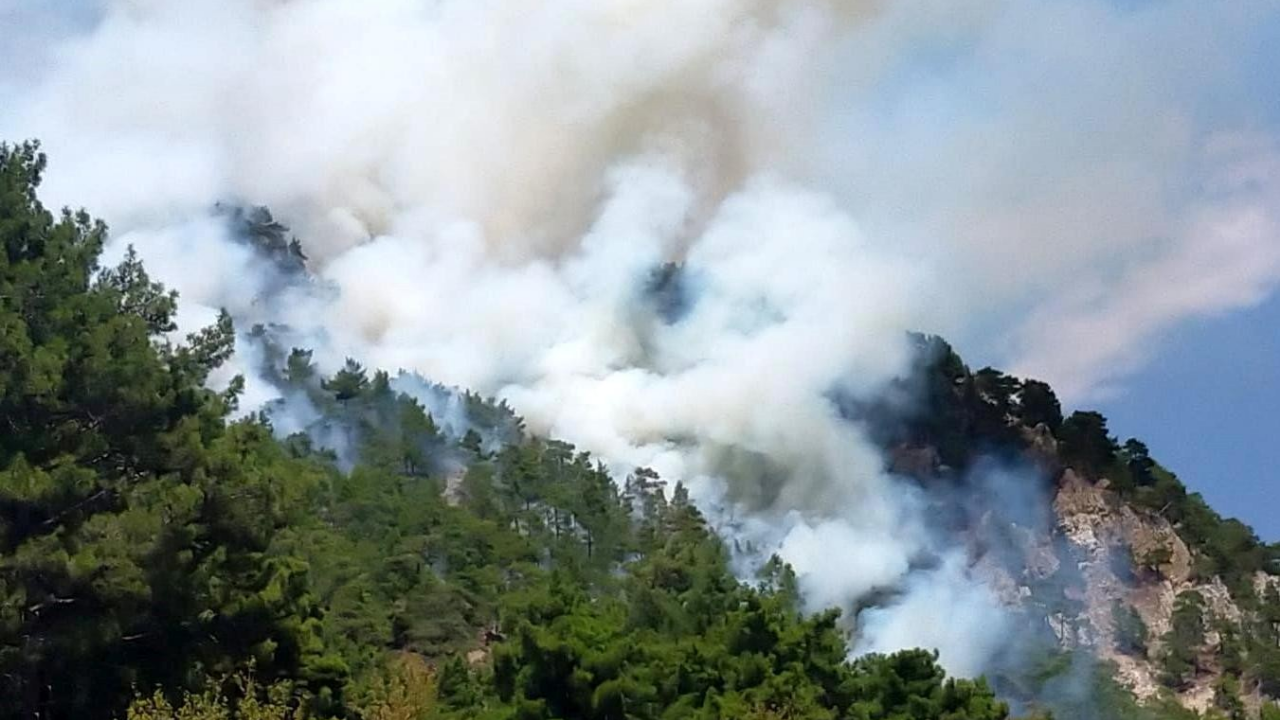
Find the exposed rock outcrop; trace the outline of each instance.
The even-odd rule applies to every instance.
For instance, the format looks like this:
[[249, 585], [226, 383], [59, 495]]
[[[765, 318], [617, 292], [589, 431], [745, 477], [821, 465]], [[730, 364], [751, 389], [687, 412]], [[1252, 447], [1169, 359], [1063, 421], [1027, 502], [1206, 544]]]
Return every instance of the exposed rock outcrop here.
[[[1153, 659], [1161, 656], [1161, 638], [1170, 630], [1175, 602], [1179, 594], [1196, 590], [1205, 600], [1206, 632], [1203, 668], [1189, 688], [1178, 694], [1179, 701], [1185, 706], [1202, 712], [1211, 706], [1221, 668], [1212, 660], [1221, 643], [1215, 621], [1241, 622], [1241, 610], [1219, 577], [1198, 581], [1192, 574], [1192, 554], [1168, 520], [1124, 503], [1103, 482], [1091, 483], [1069, 468], [1062, 473], [1052, 505], [1061, 532], [1079, 552], [1081, 574], [1084, 579], [1084, 609], [1074, 635], [1064, 630], [1063, 636], [1072, 636], [1078, 644], [1090, 645], [1096, 655], [1117, 665], [1118, 681], [1144, 700], [1161, 691], [1160, 671]], [[1149, 629], [1147, 655], [1126, 654], [1118, 647], [1114, 616], [1115, 603], [1123, 603], [1135, 609]], [[1030, 568], [1039, 561], [1030, 554], [1025, 560]], [[1275, 580], [1260, 575], [1259, 584]]]

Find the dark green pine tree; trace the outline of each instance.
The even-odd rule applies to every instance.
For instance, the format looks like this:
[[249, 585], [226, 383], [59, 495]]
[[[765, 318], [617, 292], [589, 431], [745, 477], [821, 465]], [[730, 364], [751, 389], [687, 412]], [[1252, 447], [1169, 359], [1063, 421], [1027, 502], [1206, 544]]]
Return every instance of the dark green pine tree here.
[[331, 378], [322, 382], [322, 387], [332, 393], [337, 400], [344, 403], [349, 400], [360, 397], [369, 389], [370, 385], [366, 372], [363, 366], [352, 358], [348, 358], [343, 368]]
[[1171, 687], [1178, 688], [1184, 687], [1193, 680], [1199, 669], [1199, 655], [1205, 640], [1204, 599], [1198, 592], [1190, 591], [1179, 594], [1175, 602], [1170, 629], [1164, 636], [1163, 670], [1165, 683]]
[[1022, 422], [1029, 427], [1034, 427], [1042, 423], [1046, 425], [1051, 432], [1057, 432], [1063, 421], [1061, 406], [1059, 401], [1051, 387], [1046, 383], [1036, 380], [1028, 379], [1023, 382], [1019, 399], [1019, 415]]
[[228, 668], [255, 658], [266, 673], [289, 672], [323, 685], [342, 674], [341, 666], [325, 660], [316, 630], [317, 609], [307, 591], [305, 564], [265, 554], [274, 532], [289, 519], [290, 503], [317, 479], [289, 461], [260, 424], [225, 425], [226, 398], [202, 388], [203, 381], [231, 352], [234, 337], [228, 316], [176, 346], [160, 341], [155, 334], [172, 329], [175, 296], [150, 279], [132, 251], [119, 266], [99, 272], [98, 261], [107, 228], [83, 212], [49, 213], [35, 196], [46, 161], [34, 143], [0, 147], [0, 698], [0, 718], [106, 718], [119, 711], [135, 686], [183, 687], [199, 668]]
[[1076, 411], [1064, 421], [1056, 434], [1061, 442], [1061, 454], [1066, 462], [1080, 471], [1091, 477], [1096, 477], [1107, 469], [1115, 459], [1118, 449], [1114, 440], [1109, 436], [1106, 418], [1097, 412], [1089, 411]]

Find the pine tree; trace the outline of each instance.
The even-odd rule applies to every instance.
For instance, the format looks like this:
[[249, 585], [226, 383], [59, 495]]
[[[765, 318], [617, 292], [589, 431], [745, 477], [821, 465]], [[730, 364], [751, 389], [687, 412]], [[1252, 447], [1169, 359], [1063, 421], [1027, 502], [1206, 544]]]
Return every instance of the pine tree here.
[[354, 359], [347, 358], [344, 367], [331, 378], [322, 382], [322, 387], [333, 395], [336, 400], [344, 403], [352, 399], [360, 397], [369, 387], [369, 382], [364, 367]]

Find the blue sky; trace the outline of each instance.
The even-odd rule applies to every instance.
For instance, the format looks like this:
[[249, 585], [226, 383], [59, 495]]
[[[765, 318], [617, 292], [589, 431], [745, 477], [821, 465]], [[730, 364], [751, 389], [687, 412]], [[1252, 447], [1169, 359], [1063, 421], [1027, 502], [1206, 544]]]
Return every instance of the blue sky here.
[[[1153, 454], [1220, 513], [1248, 522], [1266, 542], [1280, 541], [1280, 389], [1280, 297], [1273, 294], [1258, 306], [1221, 315], [1189, 320], [1169, 330], [1152, 353], [1147, 365], [1124, 382], [1119, 393], [1095, 405], [1110, 419], [1110, 428], [1121, 440], [1134, 435], [1148, 444]], [[1259, 23], [1250, 39], [1236, 50], [1249, 59], [1242, 81], [1256, 105], [1259, 120], [1273, 132], [1280, 127], [1280, 92], [1276, 92], [1276, 74], [1280, 64], [1280, 22]]]
[[1210, 505], [1224, 515], [1237, 517], [1252, 525], [1264, 540], [1280, 542], [1280, 425], [1277, 421], [1280, 399], [1280, 297], [1273, 296], [1261, 306], [1224, 316], [1186, 323], [1170, 333], [1149, 365], [1129, 380], [1122, 394], [1098, 405], [1109, 419], [1112, 431], [1122, 439], [1133, 435], [1147, 442], [1154, 456], [1175, 472], [1191, 488], [1204, 494]]
[[[1223, 231], [1237, 202], [1274, 209], [1276, 196], [1253, 192], [1277, 171], [1256, 172], [1255, 182], [1215, 184], [1214, 175], [1236, 176], [1236, 168], [1265, 167], [1275, 150], [1264, 141], [1220, 166], [1200, 153], [1221, 133], [1280, 138], [1280, 17], [1273, 9], [1223, 22], [1217, 8], [1193, 3], [1116, 0], [1110, 13], [1103, 2], [1008, 4], [971, 33], [958, 21], [894, 57], [873, 92], [847, 101], [838, 131], [849, 165], [876, 168], [868, 188], [855, 175], [849, 195], [861, 218], [879, 235], [903, 235], [899, 216], [882, 220], [886, 208], [906, 207], [926, 237], [980, 236], [965, 252], [982, 261], [958, 274], [983, 279], [965, 297], [993, 296], [987, 309], [968, 312], [977, 339], [959, 338], [969, 360], [1048, 380], [1077, 407], [1103, 410], [1120, 440], [1135, 435], [1219, 512], [1244, 519], [1269, 541], [1280, 539], [1280, 452], [1274, 408], [1280, 405], [1280, 311], [1271, 271], [1257, 272], [1273, 262], [1280, 239], [1270, 227], [1239, 243]], [[929, 210], [950, 203], [975, 210], [954, 221], [929, 226]], [[1190, 139], [1185, 145], [1151, 143], [1165, 117]], [[892, 193], [902, 182], [895, 173], [915, 183], [905, 199]], [[1097, 169], [1125, 163], [1132, 171], [1113, 176]], [[852, 45], [850, 64], [868, 64], [859, 45]], [[860, 160], [884, 147], [881, 163]], [[1005, 282], [1026, 294], [999, 295]], [[986, 225], [990, 217], [1011, 217], [1006, 225]], [[909, 16], [900, 24], [918, 29], [923, 24]]]

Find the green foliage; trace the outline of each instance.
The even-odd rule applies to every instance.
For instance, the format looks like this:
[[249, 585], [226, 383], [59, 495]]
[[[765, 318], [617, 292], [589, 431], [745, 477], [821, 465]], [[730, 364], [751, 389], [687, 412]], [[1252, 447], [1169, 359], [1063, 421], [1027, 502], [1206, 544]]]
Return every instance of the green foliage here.
[[[288, 547], [308, 558], [320, 595], [331, 609], [325, 620], [325, 641], [341, 649], [358, 676], [370, 676], [381, 661], [368, 640], [438, 660], [440, 712], [456, 717], [597, 718], [881, 717], [884, 708], [922, 718], [1004, 718], [1007, 711], [983, 683], [945, 679], [931, 654], [921, 653], [849, 663], [835, 612], [807, 618], [799, 613], [794, 572], [778, 560], [765, 566], [759, 587], [744, 586], [730, 574], [725, 552], [679, 484], [668, 495], [652, 470], [636, 469], [619, 494], [600, 466], [565, 443], [531, 438], [471, 463], [459, 496], [450, 496], [438, 485], [397, 470], [359, 466], [348, 476], [336, 478], [318, 516], [329, 521], [290, 529]], [[491, 658], [491, 671], [467, 666], [458, 655], [478, 646]], [[347, 697], [368, 697], [370, 680], [354, 680]], [[367, 437], [377, 437], [385, 428], [366, 428]], [[380, 415], [353, 403], [367, 417]]]
[[1147, 651], [1148, 629], [1140, 614], [1131, 606], [1118, 600], [1113, 602], [1112, 611], [1116, 645], [1120, 652], [1137, 656], [1144, 656]]
[[975, 395], [968, 368], [952, 347], [940, 338], [920, 336], [917, 340], [920, 356], [928, 361], [920, 373], [922, 384], [920, 411], [914, 416], [909, 438], [913, 444], [927, 444], [937, 448], [943, 464], [960, 469], [968, 465], [972, 451], [969, 414]]
[[361, 716], [367, 720], [433, 720], [440, 717], [437, 673], [421, 657], [407, 653], [398, 653], [387, 664], [372, 684], [369, 696], [362, 705]]
[[1280, 583], [1272, 582], [1263, 594], [1260, 610], [1246, 633], [1246, 653], [1250, 660], [1252, 674], [1257, 678], [1261, 691], [1274, 698], [1280, 696]]
[[332, 392], [336, 400], [343, 402], [356, 398], [363, 394], [370, 385], [363, 366], [353, 359], [347, 358], [345, 367], [332, 378], [323, 382], [322, 387], [326, 390]]
[[[318, 417], [305, 431], [279, 442], [263, 416], [227, 423], [240, 383], [214, 394], [203, 383], [231, 355], [235, 334], [228, 314], [177, 344], [162, 337], [173, 330], [177, 297], [152, 280], [131, 249], [114, 269], [97, 266], [107, 229], [84, 213], [49, 214], [35, 196], [45, 161], [34, 144], [0, 148], [0, 694], [0, 717], [283, 720], [287, 718], [551, 718], [996, 720], [1009, 715], [985, 681], [946, 678], [933, 653], [918, 650], [849, 661], [838, 612], [803, 614], [795, 572], [775, 557], [750, 586], [731, 574], [726, 552], [678, 482], [671, 488], [651, 469], [637, 468], [618, 485], [597, 460], [564, 442], [529, 436], [509, 408], [469, 392], [460, 396], [465, 429], [433, 417], [391, 377], [351, 360], [325, 378], [307, 349], [275, 347], [266, 327], [249, 333], [264, 349], [265, 375], [287, 395], [309, 402]], [[1241, 597], [1250, 572], [1275, 566], [1276, 550], [1260, 544], [1244, 526], [1216, 517], [1132, 440], [1118, 453], [1100, 415], [1078, 412], [1065, 422], [1051, 388], [985, 368], [973, 374], [941, 339], [918, 337], [924, 360], [918, 380], [924, 412], [885, 432], [891, 442], [936, 446], [944, 464], [960, 471], [980, 453], [1020, 450], [1028, 428], [1043, 424], [1058, 435], [1065, 456], [1092, 478], [1120, 467], [1132, 482], [1120, 489], [1174, 520], [1206, 571], [1220, 572]], [[1280, 600], [1271, 589], [1236, 640], [1239, 673], [1271, 693], [1280, 681]], [[1200, 607], [1189, 595], [1180, 599], [1165, 663], [1178, 683], [1192, 674], [1205, 629]], [[252, 247], [292, 273], [306, 260], [269, 212], [232, 211]], [[1107, 718], [1152, 718], [1109, 680], [1096, 682]], [[1117, 608], [1117, 633], [1132, 653], [1145, 646], [1146, 631], [1132, 609]], [[1238, 687], [1220, 687], [1224, 712], [1234, 712]]]
[[206, 688], [198, 692], [188, 691], [175, 703], [158, 690], [149, 696], [135, 698], [127, 708], [126, 720], [305, 720], [308, 714], [293, 685], [285, 680], [265, 684], [249, 671], [240, 671], [231, 677], [209, 680]]
[[1062, 423], [1057, 433], [1060, 444], [1060, 453], [1067, 464], [1090, 476], [1095, 476], [1112, 465], [1118, 449], [1108, 432], [1106, 420], [1101, 414], [1091, 411], [1076, 411]]
[[1169, 687], [1182, 688], [1189, 684], [1199, 670], [1199, 655], [1205, 640], [1204, 599], [1198, 592], [1190, 591], [1178, 594], [1171, 620], [1171, 628], [1165, 635], [1162, 661], [1163, 679]]
[[1040, 424], [1046, 425], [1051, 432], [1057, 433], [1063, 422], [1061, 406], [1055, 393], [1048, 384], [1037, 380], [1028, 379], [1023, 383], [1019, 404], [1019, 418], [1025, 426], [1033, 428]]
[[1147, 487], [1153, 485], [1156, 481], [1154, 473], [1156, 464], [1150, 456], [1148, 447], [1137, 439], [1129, 438], [1120, 449], [1120, 457], [1123, 461], [1129, 478], [1136, 487]]
[[[654, 471], [640, 467], [626, 478], [620, 491], [598, 462], [563, 442], [528, 437], [485, 455], [474, 436], [446, 441], [416, 402], [391, 392], [378, 375], [357, 395], [304, 369], [298, 382], [327, 394], [311, 396], [329, 419], [329, 429], [345, 428], [360, 440], [362, 462], [346, 474], [332, 476], [311, 521], [297, 523], [279, 535], [278, 550], [303, 558], [311, 569], [315, 593], [325, 607], [322, 638], [353, 671], [344, 698], [371, 698], [386, 647], [438, 662], [439, 712], [452, 716], [617, 718], [864, 717], [891, 702], [914, 709], [912, 717], [1002, 718], [1007, 711], [984, 684], [946, 679], [928, 653], [850, 665], [834, 612], [807, 619], [800, 614], [795, 573], [777, 559], [763, 569], [758, 588], [741, 585], [729, 571], [725, 549], [690, 502], [684, 486], [667, 487]], [[464, 472], [453, 467], [444, 479], [400, 461], [405, 445], [422, 449], [415, 467], [432, 468], [440, 456], [469, 458]], [[459, 659], [469, 650], [487, 659], [477, 668]], [[307, 369], [309, 360], [295, 351], [284, 363]], [[902, 687], [892, 674], [909, 670], [917, 676]]]
[[[912, 334], [918, 364], [909, 378], [904, 379], [887, 394], [889, 401], [845, 410], [856, 418], [870, 421], [872, 435], [888, 447], [902, 446], [929, 447], [935, 450], [944, 467], [963, 472], [979, 456], [1011, 456], [1025, 445], [1023, 429], [1033, 429], [1042, 423], [1054, 432], [1062, 423], [1061, 408], [1055, 395], [1046, 383], [1033, 380], [1022, 381], [988, 366], [972, 373], [949, 343], [935, 336]], [[884, 419], [902, 415], [902, 426]]]
[[1237, 601], [1249, 608], [1255, 604], [1253, 585], [1255, 575], [1260, 572], [1275, 574], [1277, 556], [1276, 547], [1262, 544], [1250, 528], [1237, 520], [1223, 518], [1209, 507], [1199, 493], [1188, 493], [1178, 478], [1153, 462], [1150, 472], [1155, 481], [1148, 485], [1134, 487], [1123, 494], [1137, 504], [1159, 513], [1174, 523], [1178, 534], [1194, 552], [1193, 570], [1197, 576], [1206, 579], [1215, 575], [1221, 576]]
[[1220, 711], [1222, 716], [1229, 720], [1246, 720], [1248, 714], [1244, 703], [1240, 695], [1241, 690], [1239, 680], [1236, 676], [1229, 673], [1223, 673], [1215, 684], [1214, 707]]
[[1022, 384], [1017, 378], [988, 367], [974, 373], [972, 380], [976, 400], [973, 404], [971, 435], [994, 445], [1005, 446], [1017, 442], [1015, 427], [1011, 421], [1018, 412], [1017, 398], [1022, 391]]
[[[1120, 501], [1168, 520], [1191, 552], [1193, 579], [1204, 581], [1220, 576], [1235, 602], [1254, 619], [1218, 651], [1224, 661], [1273, 696], [1280, 692], [1280, 617], [1273, 624], [1262, 618], [1280, 603], [1280, 596], [1259, 597], [1255, 589], [1256, 577], [1280, 575], [1280, 544], [1263, 544], [1246, 524], [1216, 514], [1199, 494], [1189, 492], [1179, 479], [1153, 459], [1146, 445], [1132, 437], [1119, 446], [1109, 433], [1106, 418], [1094, 411], [1078, 411], [1063, 421], [1060, 406], [1050, 387], [1033, 379], [1020, 381], [987, 367], [972, 373], [948, 344], [936, 337], [914, 336], [919, 363], [914, 375], [892, 390], [912, 398], [845, 410], [854, 418], [871, 420], [872, 435], [888, 449], [913, 448], [936, 451], [943, 461], [943, 471], [922, 479], [962, 478], [963, 472], [945, 473], [946, 466], [962, 471], [979, 455], [1009, 456], [1026, 452], [1048, 470], [1055, 467], [1054, 459], [1091, 481], [1106, 479]], [[1180, 687], [1195, 671], [1195, 656], [1185, 642], [1165, 657], [1167, 682]], [[1162, 575], [1173, 557], [1173, 548], [1163, 544], [1134, 558], [1135, 568], [1149, 577]], [[1045, 447], [1031, 431], [1043, 423], [1057, 440], [1057, 456], [1044, 463]], [[1131, 653], [1141, 653], [1136, 623], [1116, 623], [1133, 631], [1122, 634], [1122, 645]], [[902, 429], [881, 418], [902, 412], [900, 407], [908, 407]], [[1182, 633], [1181, 640], [1188, 641], [1196, 633]], [[1061, 596], [1060, 588], [1053, 587], [1049, 594]], [[1193, 624], [1184, 623], [1182, 630], [1193, 630]]]
[[288, 228], [275, 219], [268, 208], [260, 206], [254, 207], [228, 206], [220, 203], [216, 207], [227, 218], [234, 236], [247, 244], [285, 273], [295, 273], [303, 270], [307, 259], [297, 238], [288, 235]]
[[229, 399], [201, 387], [209, 372], [229, 356], [233, 335], [228, 316], [176, 346], [154, 336], [171, 328], [175, 296], [151, 281], [131, 251], [119, 267], [97, 272], [106, 227], [81, 212], [52, 216], [34, 196], [45, 159], [31, 144], [0, 148], [0, 414], [5, 423], [0, 436], [0, 692], [7, 700], [0, 716], [100, 717], [122, 707], [130, 684], [184, 687], [193, 668], [227, 669], [254, 659], [265, 674], [288, 674], [319, 691], [342, 672], [325, 657], [318, 637], [320, 609], [308, 589], [306, 564], [268, 553], [273, 533], [291, 521], [321, 476], [313, 467], [287, 459], [265, 428], [251, 423], [228, 425], [222, 420]]
[[1007, 692], [1024, 699], [1027, 707], [1019, 717], [1028, 720], [1200, 720], [1196, 712], [1182, 708], [1176, 701], [1168, 697], [1155, 698], [1140, 704], [1131, 692], [1116, 681], [1117, 669], [1111, 662], [1100, 662], [1084, 650], [1064, 651], [1053, 646], [1021, 659], [1021, 677], [1002, 678], [1002, 684], [1015, 683]]

